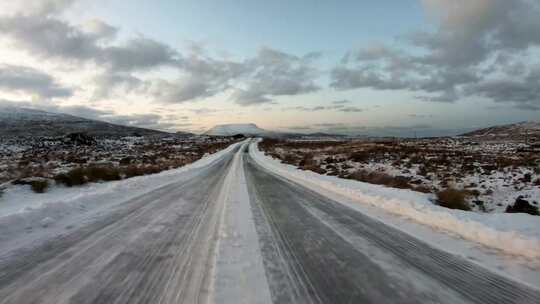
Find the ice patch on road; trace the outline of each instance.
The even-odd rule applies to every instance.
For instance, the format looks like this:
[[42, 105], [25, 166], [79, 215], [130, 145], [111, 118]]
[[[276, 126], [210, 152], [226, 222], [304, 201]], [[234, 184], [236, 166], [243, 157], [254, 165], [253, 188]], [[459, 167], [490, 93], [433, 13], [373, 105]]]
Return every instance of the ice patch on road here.
[[419, 223], [448, 232], [468, 240], [476, 242], [485, 246], [497, 249], [509, 254], [522, 256], [531, 259], [540, 260], [540, 217], [526, 214], [481, 214], [444, 208], [433, 204], [429, 199], [428, 195], [408, 190], [396, 189], [355, 181], [342, 179], [332, 176], [321, 175], [311, 171], [303, 171], [293, 166], [284, 164], [277, 160], [267, 156], [257, 148], [257, 144], [253, 142], [250, 146], [250, 154], [254, 160], [268, 170], [295, 181], [310, 188], [317, 188], [333, 192], [358, 202], [380, 208], [391, 214], [405, 217]]

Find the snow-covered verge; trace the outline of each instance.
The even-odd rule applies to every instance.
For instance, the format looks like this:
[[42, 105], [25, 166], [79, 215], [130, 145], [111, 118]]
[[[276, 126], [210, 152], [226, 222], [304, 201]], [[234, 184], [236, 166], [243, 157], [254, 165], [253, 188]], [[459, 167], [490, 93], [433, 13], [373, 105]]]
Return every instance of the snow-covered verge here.
[[[242, 143], [235, 143], [224, 149], [185, 166], [155, 174], [136, 177], [118, 181], [88, 184], [80, 187], [67, 188], [60, 186], [51, 188], [47, 193], [39, 194], [33, 193], [27, 186], [16, 186], [7, 188], [5, 192], [0, 198], [0, 243], [4, 245], [2, 249], [13, 249], [14, 244], [6, 245], [10, 240], [17, 241], [17, 247], [20, 242], [25, 242], [40, 238], [41, 230], [49, 230], [45, 233], [51, 234], [60, 233], [65, 229], [69, 229], [74, 225], [79, 225], [104, 209], [109, 208], [151, 191], [173, 183], [188, 179], [196, 174], [202, 168], [207, 166], [220, 159]], [[24, 238], [20, 238], [21, 234], [25, 234]], [[62, 221], [61, 225], [56, 223]]]
[[341, 179], [334, 176], [321, 175], [311, 171], [300, 170], [293, 166], [284, 164], [278, 160], [267, 156], [257, 148], [257, 143], [253, 143], [250, 148], [250, 154], [255, 161], [267, 169], [280, 175], [311, 188], [317, 188], [332, 192], [351, 199], [357, 202], [373, 206], [395, 215], [402, 216], [419, 223], [459, 236], [463, 238], [506, 253], [540, 261], [540, 217], [523, 214], [482, 214], [444, 208], [433, 204], [429, 199], [429, 195], [409, 190], [395, 189], [356, 181]]

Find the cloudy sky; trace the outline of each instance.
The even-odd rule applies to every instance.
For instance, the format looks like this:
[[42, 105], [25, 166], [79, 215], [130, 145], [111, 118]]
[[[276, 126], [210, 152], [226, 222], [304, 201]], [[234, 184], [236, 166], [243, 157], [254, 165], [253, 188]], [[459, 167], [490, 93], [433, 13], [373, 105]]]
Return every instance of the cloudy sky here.
[[174, 131], [179, 130], [201, 132], [216, 124], [253, 122], [266, 129], [302, 132], [325, 132], [408, 136], [448, 134], [485, 126], [528, 120], [540, 120], [540, 2], [536, 0], [381, 0], [377, 1], [263, 0], [0, 0], [0, 104], [17, 105], [67, 113], [124, 124]]

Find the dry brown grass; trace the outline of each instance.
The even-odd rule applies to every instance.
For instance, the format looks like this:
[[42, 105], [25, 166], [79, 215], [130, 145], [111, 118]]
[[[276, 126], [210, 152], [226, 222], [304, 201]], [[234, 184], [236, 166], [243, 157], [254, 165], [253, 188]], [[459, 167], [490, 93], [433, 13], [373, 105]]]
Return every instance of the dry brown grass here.
[[19, 179], [12, 181], [12, 184], [17, 185], [29, 185], [32, 190], [36, 193], [45, 193], [49, 186], [49, 182], [47, 179], [43, 178], [37, 178], [39, 179], [33, 178], [32, 179], [26, 178], [21, 178], [23, 179]]
[[55, 176], [54, 177], [54, 181], [55, 179], [56, 183], [66, 185], [64, 186], [70, 187], [82, 185], [86, 183], [88, 181], [86, 181], [83, 168], [76, 168], [64, 173], [59, 174]]
[[447, 188], [447, 189], [437, 192], [437, 203], [441, 206], [452, 209], [457, 209], [469, 211], [472, 209], [467, 202], [466, 199], [468, 195], [467, 191], [451, 188]]
[[111, 166], [92, 166], [85, 169], [84, 174], [88, 182], [107, 181], [121, 180], [121, 172], [118, 168]]
[[385, 186], [403, 189], [415, 189], [415, 186], [411, 182], [411, 178], [403, 176], [392, 176], [384, 173], [378, 172], [372, 172], [364, 170], [358, 170], [348, 176], [349, 178], [364, 182], [381, 185], [385, 185]]
[[45, 193], [49, 186], [49, 184], [48, 180], [44, 179], [42, 180], [34, 180], [30, 182], [31, 189], [36, 193]]

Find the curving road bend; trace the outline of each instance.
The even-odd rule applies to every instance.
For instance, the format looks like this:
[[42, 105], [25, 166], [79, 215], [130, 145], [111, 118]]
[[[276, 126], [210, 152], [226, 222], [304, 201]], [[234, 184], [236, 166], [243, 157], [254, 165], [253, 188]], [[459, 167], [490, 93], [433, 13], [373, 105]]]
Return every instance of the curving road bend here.
[[182, 182], [169, 184], [128, 201], [81, 227], [60, 236], [0, 257], [0, 303], [316, 303], [540, 303], [540, 291], [489, 271], [475, 264], [432, 247], [426, 243], [268, 171], [253, 161], [247, 152], [248, 144], [244, 143], [197, 173], [193, 178]]

